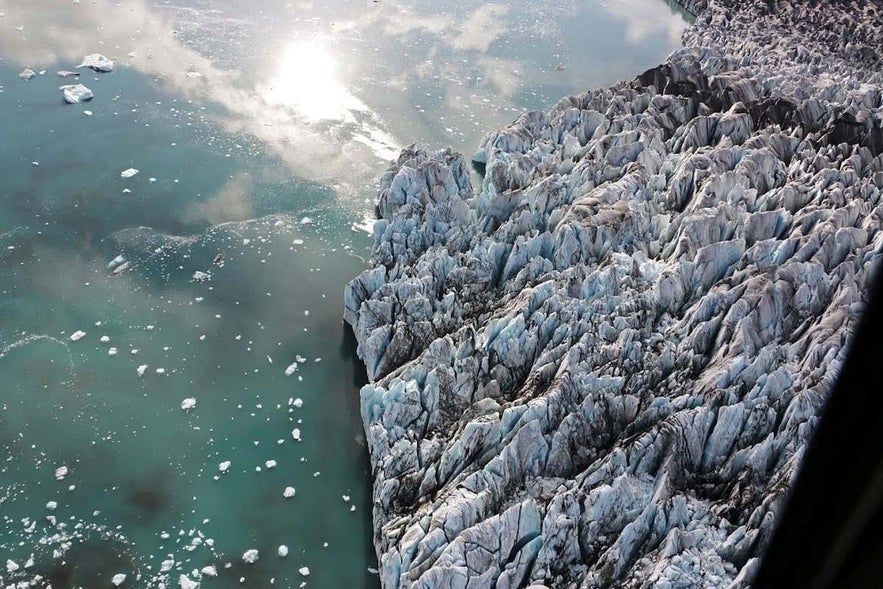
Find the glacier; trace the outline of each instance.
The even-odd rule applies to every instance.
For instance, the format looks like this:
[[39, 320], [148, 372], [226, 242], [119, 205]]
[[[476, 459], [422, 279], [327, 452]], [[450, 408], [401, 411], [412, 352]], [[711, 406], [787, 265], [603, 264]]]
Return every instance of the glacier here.
[[374, 540], [383, 588], [749, 588], [866, 302], [883, 247], [883, 62], [878, 40], [883, 29], [881, 7], [872, 1], [813, 2], [746, 0], [683, 0], [696, 19], [683, 35], [684, 47], [633, 80], [565, 97], [548, 111], [526, 112], [510, 125], [486, 136], [470, 160], [485, 169], [480, 189], [472, 188], [468, 158], [451, 150], [408, 146], [381, 179], [370, 267], [346, 286], [344, 314], [356, 337], [370, 381], [359, 394], [373, 473]]

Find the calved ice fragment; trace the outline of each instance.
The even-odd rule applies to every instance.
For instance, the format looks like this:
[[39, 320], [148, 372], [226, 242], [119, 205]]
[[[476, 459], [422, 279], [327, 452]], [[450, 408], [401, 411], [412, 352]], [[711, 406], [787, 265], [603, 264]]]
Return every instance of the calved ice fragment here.
[[88, 68], [94, 71], [103, 73], [112, 71], [114, 67], [114, 62], [103, 55], [95, 53], [86, 55], [82, 60], [82, 61], [76, 68]]
[[71, 85], [64, 85], [59, 87], [59, 90], [62, 91], [64, 101], [69, 104], [74, 104], [91, 100], [94, 96], [91, 90], [83, 84], [75, 84]]

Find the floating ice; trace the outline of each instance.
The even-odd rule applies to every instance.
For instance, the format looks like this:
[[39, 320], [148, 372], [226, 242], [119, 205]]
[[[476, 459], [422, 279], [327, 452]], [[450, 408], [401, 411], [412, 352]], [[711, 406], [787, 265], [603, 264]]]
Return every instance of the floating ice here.
[[294, 487], [289, 486], [285, 488], [283, 492], [283, 496], [286, 498], [291, 498], [295, 496], [296, 491]]
[[181, 403], [181, 410], [188, 411], [196, 406], [196, 399], [191, 397], [184, 399]]
[[289, 551], [288, 547], [285, 545], [280, 545], [277, 551], [279, 556], [284, 558], [288, 555]]
[[100, 337], [100, 342], [105, 343], [109, 342], [110, 340], [109, 336], [108, 336], [105, 335]]
[[35, 77], [36, 73], [32, 70], [27, 67], [18, 74], [19, 78], [24, 79], [22, 80], [28, 81]]
[[299, 574], [300, 574], [305, 577], [306, 577], [310, 575], [310, 569], [305, 566], [298, 569]]
[[68, 337], [72, 341], [77, 341], [83, 338], [86, 334], [86, 332], [78, 330], [73, 333]]
[[60, 70], [58, 71], [57, 72], [57, 76], [62, 78], [79, 76], [81, 74], [78, 72], [66, 70]]
[[257, 549], [249, 549], [243, 554], [242, 559], [246, 564], [252, 564], [258, 560], [259, 554]]
[[112, 580], [112, 584], [115, 586], [119, 586], [123, 584], [125, 582], [126, 578], [126, 574], [118, 573], [113, 576]]
[[217, 570], [214, 565], [210, 565], [201, 569], [200, 574], [208, 576], [213, 577], [217, 576]]
[[277, 462], [274, 460], [267, 460], [265, 463], [266, 468], [269, 469], [275, 468], [277, 466]]
[[82, 68], [86, 67], [98, 72], [109, 72], [113, 70], [114, 62], [103, 55], [95, 53], [87, 55], [84, 57], [81, 63], [77, 68]]
[[219, 464], [219, 471], [223, 473], [228, 471], [231, 465], [231, 461], [224, 461]]
[[9, 558], [6, 562], [6, 569], [8, 573], [12, 573], [16, 571], [20, 568], [19, 565], [10, 559]]
[[291, 433], [292, 437], [295, 441], [301, 441], [301, 432], [299, 428], [294, 428]]
[[179, 575], [179, 583], [180, 589], [198, 589], [199, 585], [199, 582], [194, 581], [184, 574]]
[[118, 349], [116, 347], [112, 347], [108, 349], [108, 355], [110, 355], [112, 356], [117, 354], [118, 353]]
[[293, 406], [299, 408], [301, 408], [303, 405], [303, 400], [300, 398], [296, 398], [293, 402]]
[[120, 173], [120, 177], [123, 178], [130, 178], [138, 174], [140, 170], [133, 168], [129, 168], [124, 170]]
[[65, 466], [61, 466], [56, 469], [54, 475], [55, 473], [56, 480], [63, 480], [67, 475], [69, 471], [67, 467]]
[[59, 90], [62, 91], [64, 101], [69, 104], [74, 104], [91, 100], [95, 96], [90, 89], [82, 84], [74, 84], [72, 85], [64, 85], [59, 87]]
[[148, 365], [144, 364], [137, 367], [136, 372], [139, 377], [143, 377], [144, 374], [148, 367]]
[[193, 280], [197, 282], [203, 282], [211, 280], [211, 273], [202, 271], [195, 271], [193, 275]]
[[55, 510], [57, 507], [57, 502], [53, 501], [49, 501], [46, 505], [46, 509], [51, 510]]
[[298, 366], [297, 362], [295, 362], [291, 364], [285, 369], [285, 375], [287, 376], [291, 376], [297, 370]]

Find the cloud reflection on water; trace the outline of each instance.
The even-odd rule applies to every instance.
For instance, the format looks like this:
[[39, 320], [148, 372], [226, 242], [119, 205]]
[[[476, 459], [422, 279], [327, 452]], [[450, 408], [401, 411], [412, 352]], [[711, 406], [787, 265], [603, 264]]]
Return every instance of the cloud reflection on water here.
[[[280, 3], [267, 0], [235, 0], [221, 5], [204, 0], [178, 0], [168, 5], [152, 5], [143, 0], [121, 3], [99, 0], [74, 4], [67, 0], [0, 0], [0, 56], [21, 66], [70, 68], [86, 53], [101, 52], [117, 59], [118, 67], [130, 67], [155, 78], [187, 98], [220, 106], [229, 131], [248, 133], [269, 146], [300, 176], [341, 186], [341, 192], [364, 196], [385, 159], [392, 159], [401, 145], [418, 139], [471, 151], [482, 133], [515, 117], [524, 108], [548, 106], [564, 91], [579, 91], [587, 84], [612, 83], [630, 63], [621, 55], [593, 54], [595, 40], [563, 27], [574, 24], [599, 25], [619, 46], [623, 41], [634, 46], [621, 52], [628, 57], [643, 43], [673, 49], [685, 23], [660, 0], [611, 0], [598, 4], [581, 0], [471, 3], [458, 0], [440, 3], [390, 1], [353, 4], [344, 0]], [[554, 71], [558, 62], [568, 62], [567, 74]], [[97, 101], [107, 100], [96, 86]]]

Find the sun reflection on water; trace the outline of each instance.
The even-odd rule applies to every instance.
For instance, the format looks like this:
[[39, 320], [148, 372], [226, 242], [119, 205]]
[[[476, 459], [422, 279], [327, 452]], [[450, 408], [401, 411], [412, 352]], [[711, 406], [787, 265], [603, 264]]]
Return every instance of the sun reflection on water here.
[[352, 120], [352, 112], [365, 112], [370, 109], [363, 102], [353, 95], [339, 77], [337, 60], [320, 39], [305, 39], [294, 42], [286, 49], [281, 66], [266, 93], [266, 98], [268, 102], [285, 106], [294, 110], [306, 120], [313, 122], [325, 120], [338, 121]]

